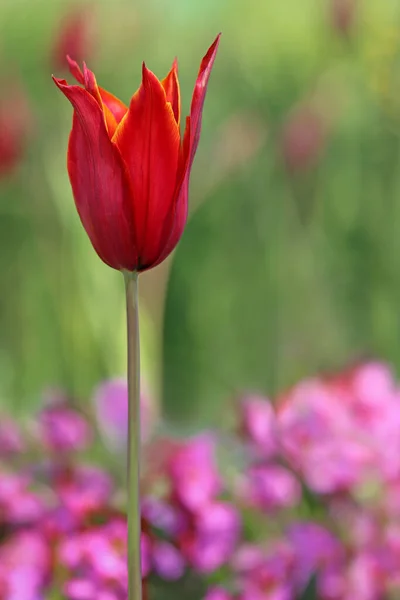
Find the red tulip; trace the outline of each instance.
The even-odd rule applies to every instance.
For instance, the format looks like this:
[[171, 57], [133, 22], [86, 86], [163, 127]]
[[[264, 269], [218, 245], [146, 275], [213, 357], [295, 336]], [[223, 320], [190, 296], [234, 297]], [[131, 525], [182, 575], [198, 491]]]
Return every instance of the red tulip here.
[[187, 118], [183, 141], [180, 134], [180, 94], [176, 60], [166, 78], [161, 81], [143, 64], [141, 87], [133, 96], [128, 108], [117, 98], [97, 85], [94, 74], [84, 66], [83, 74], [75, 61], [69, 60], [71, 72], [84, 87], [68, 85], [66, 81], [54, 78], [55, 83], [74, 106], [73, 124], [68, 146], [68, 171], [77, 209], [84, 227], [97, 253], [106, 264], [118, 270], [143, 271], [161, 263], [176, 246], [183, 232], [187, 217], [189, 176], [200, 136], [202, 112], [208, 83], [219, 42], [219, 35], [202, 60], [193, 95], [190, 114]]

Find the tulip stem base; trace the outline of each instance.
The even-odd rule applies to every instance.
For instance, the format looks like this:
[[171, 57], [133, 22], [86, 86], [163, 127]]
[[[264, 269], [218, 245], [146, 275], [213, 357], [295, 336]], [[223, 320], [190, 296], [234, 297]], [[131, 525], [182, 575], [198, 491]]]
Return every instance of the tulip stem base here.
[[141, 520], [140, 497], [140, 364], [139, 321], [138, 290], [138, 274], [134, 272], [124, 272], [126, 299], [127, 323], [128, 408], [128, 443], [127, 482], [128, 490], [127, 499], [128, 533], [128, 600], [142, 600], [141, 555]]

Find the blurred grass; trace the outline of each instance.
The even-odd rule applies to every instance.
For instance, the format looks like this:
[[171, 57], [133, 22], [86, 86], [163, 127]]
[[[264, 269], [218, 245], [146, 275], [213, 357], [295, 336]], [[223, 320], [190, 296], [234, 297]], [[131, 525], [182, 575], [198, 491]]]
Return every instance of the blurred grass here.
[[[223, 417], [230, 396], [239, 389], [258, 388], [271, 394], [314, 370], [334, 368], [365, 354], [378, 355], [400, 367], [399, 333], [400, 277], [399, 85], [400, 53], [400, 2], [361, 0], [354, 33], [346, 38], [333, 31], [328, 18], [329, 0], [251, 2], [183, 2], [117, 0], [111, 4], [101, 0], [91, 4], [98, 43], [88, 60], [100, 83], [127, 101], [139, 84], [142, 59], [161, 77], [176, 54], [179, 58], [183, 105], [186, 113], [200, 59], [218, 31], [224, 32], [206, 102], [201, 143], [193, 172], [191, 190], [192, 216], [173, 261], [142, 277], [144, 372], [156, 393], [160, 390], [168, 417], [176, 421], [209, 422]], [[125, 371], [123, 279], [99, 262], [76, 216], [65, 167], [65, 156], [72, 109], [51, 83], [51, 48], [61, 16], [77, 6], [63, 1], [4, 0], [0, 7], [0, 73], [20, 75], [31, 100], [36, 126], [23, 163], [13, 177], [0, 183], [0, 270], [3, 292], [0, 302], [0, 394], [3, 403], [13, 410], [26, 410], [39, 401], [42, 387], [57, 383], [83, 399], [101, 378]], [[323, 109], [335, 114], [321, 160], [306, 173], [288, 174], [280, 154], [281, 132], [293, 107], [316, 94], [323, 97]], [[243, 124], [231, 134], [233, 120]]]

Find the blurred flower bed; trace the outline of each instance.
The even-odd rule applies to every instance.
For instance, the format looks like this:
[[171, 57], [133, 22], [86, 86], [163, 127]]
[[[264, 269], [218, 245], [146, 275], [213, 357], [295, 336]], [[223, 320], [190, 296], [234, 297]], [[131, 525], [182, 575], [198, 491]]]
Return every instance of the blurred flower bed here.
[[[321, 376], [302, 381], [274, 400], [250, 393], [233, 401], [226, 431], [205, 431], [185, 439], [162, 434], [166, 427], [155, 417], [150, 396], [143, 395], [142, 537], [144, 589], [146, 598], [193, 598], [212, 600], [296, 600], [303, 598], [376, 600], [399, 597], [400, 525], [400, 389], [387, 365], [370, 361], [333, 376]], [[44, 407], [21, 427], [3, 414], [0, 430], [1, 472], [0, 483], [0, 599], [7, 600], [67, 599], [72, 600], [120, 600], [127, 598], [124, 466], [127, 415], [126, 386], [124, 380], [111, 380], [99, 385], [85, 414], [57, 390], [45, 393]]]

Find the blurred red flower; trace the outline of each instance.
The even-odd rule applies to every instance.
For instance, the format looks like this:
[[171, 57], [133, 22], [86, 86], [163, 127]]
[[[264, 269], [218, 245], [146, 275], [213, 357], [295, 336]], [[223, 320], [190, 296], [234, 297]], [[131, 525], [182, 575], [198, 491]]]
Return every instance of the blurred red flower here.
[[289, 171], [293, 172], [306, 170], [315, 166], [322, 153], [326, 142], [327, 124], [320, 112], [313, 105], [302, 105], [295, 108], [284, 125], [281, 139], [283, 159]]
[[74, 56], [77, 61], [87, 60], [91, 54], [93, 49], [93, 29], [94, 15], [93, 8], [88, 6], [79, 6], [63, 16], [56, 30], [54, 43], [51, 49], [51, 63], [55, 70], [64, 70], [68, 68], [67, 55]]
[[340, 34], [345, 36], [349, 35], [350, 32], [354, 23], [356, 11], [356, 0], [331, 0], [331, 20], [333, 28]]
[[33, 116], [31, 111], [28, 97], [18, 81], [3, 81], [1, 85], [2, 91], [0, 98], [0, 178], [1, 178], [11, 173], [19, 163], [22, 157], [26, 140], [32, 130]]
[[219, 35], [202, 60], [193, 95], [190, 114], [187, 118], [183, 141], [180, 134], [180, 92], [176, 60], [165, 79], [160, 81], [143, 63], [142, 84], [131, 100], [129, 108], [113, 95], [98, 86], [94, 75], [84, 64], [83, 73], [76, 62], [69, 59], [71, 73], [84, 88], [77, 85], [68, 85], [65, 80], [54, 78], [56, 84], [75, 108], [68, 150], [68, 171], [77, 209], [84, 227], [97, 253], [104, 262], [116, 270], [143, 271], [162, 262], [176, 246], [183, 232], [187, 217], [189, 176], [200, 136], [202, 113], [207, 86], [219, 43]]

